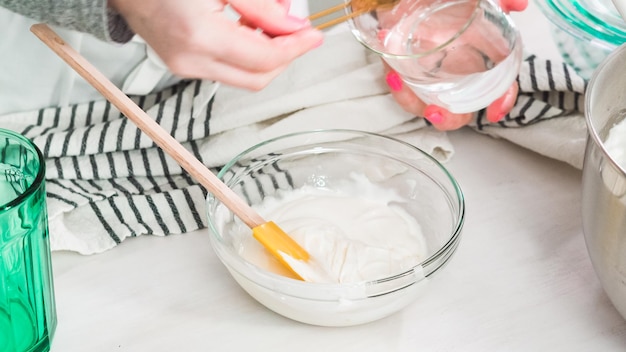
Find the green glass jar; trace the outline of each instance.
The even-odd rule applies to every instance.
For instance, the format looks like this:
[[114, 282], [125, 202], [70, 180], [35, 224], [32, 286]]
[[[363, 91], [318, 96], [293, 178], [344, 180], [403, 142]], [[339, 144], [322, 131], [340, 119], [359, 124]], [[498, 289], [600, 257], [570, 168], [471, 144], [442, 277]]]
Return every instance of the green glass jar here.
[[45, 185], [45, 168], [43, 156], [36, 146], [23, 136], [7, 130], [0, 129], [0, 352], [23, 352], [48, 351], [57, 322], [56, 317], [47, 217]]

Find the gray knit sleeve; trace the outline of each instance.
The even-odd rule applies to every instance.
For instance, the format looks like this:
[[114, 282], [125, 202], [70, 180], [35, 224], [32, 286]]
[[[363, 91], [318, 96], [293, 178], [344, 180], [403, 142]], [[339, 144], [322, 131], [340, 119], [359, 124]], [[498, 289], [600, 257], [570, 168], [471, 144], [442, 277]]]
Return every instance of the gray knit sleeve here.
[[66, 0], [62, 1], [28, 0], [0, 0], [0, 6], [7, 8], [9, 10], [42, 22], [91, 34], [102, 40], [118, 42], [123, 43], [129, 41], [133, 35], [125, 20], [111, 9], [107, 7], [107, 0]]

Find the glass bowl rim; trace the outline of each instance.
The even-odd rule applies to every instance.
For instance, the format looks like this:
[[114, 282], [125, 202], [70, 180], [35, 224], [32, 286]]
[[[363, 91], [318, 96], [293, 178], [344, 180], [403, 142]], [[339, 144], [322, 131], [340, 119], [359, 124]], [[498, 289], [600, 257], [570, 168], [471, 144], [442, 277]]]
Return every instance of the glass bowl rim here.
[[544, 16], [549, 20], [551, 24], [564, 31], [575, 38], [593, 44], [598, 45], [608, 50], [612, 50], [626, 40], [626, 36], [609, 35], [606, 33], [601, 32], [588, 25], [581, 26], [580, 24], [573, 23], [567, 18], [565, 14], [558, 10], [555, 6], [553, 0], [535, 0], [537, 6]]
[[45, 161], [42, 153], [36, 145], [31, 140], [20, 134], [14, 131], [0, 128], [0, 136], [10, 138], [14, 140], [19, 141], [21, 145], [27, 148], [30, 152], [34, 152], [38, 161], [38, 168], [37, 173], [34, 179], [27, 189], [9, 202], [2, 204], [0, 202], [0, 213], [7, 211], [17, 206], [32, 195], [43, 184], [45, 176]]
[[[436, 53], [452, 43], [464, 33], [470, 26], [479, 12], [482, 3], [489, 3], [500, 9], [499, 5], [491, 0], [476, 0], [476, 5], [474, 9], [464, 25], [457, 33], [433, 49], [418, 53], [409, 55], [387, 53], [374, 48], [370, 45], [362, 37], [354, 22], [355, 19], [362, 15], [354, 16], [350, 6], [345, 7], [346, 15], [351, 16], [347, 21], [351, 32], [358, 41], [367, 48], [381, 57], [389, 59], [400, 60], [419, 59]], [[501, 10], [502, 15], [516, 33], [515, 38], [514, 46], [520, 45], [521, 39], [521, 35], [517, 27], [510, 16], [508, 14]], [[344, 0], [345, 3], [349, 4], [352, 0]]]

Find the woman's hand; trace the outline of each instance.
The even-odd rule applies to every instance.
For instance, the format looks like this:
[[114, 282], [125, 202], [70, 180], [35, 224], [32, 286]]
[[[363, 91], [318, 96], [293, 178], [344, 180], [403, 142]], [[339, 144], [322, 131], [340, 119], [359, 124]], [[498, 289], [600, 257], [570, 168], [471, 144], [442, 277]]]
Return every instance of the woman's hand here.
[[[321, 44], [323, 40], [322, 33], [312, 28], [308, 20], [293, 17], [288, 14], [290, 0], [187, 0], [182, 3], [178, 0], [109, 0], [109, 6], [123, 16], [132, 30], [140, 36], [152, 47], [172, 73], [182, 77], [214, 80], [230, 85], [253, 90], [258, 90], [264, 87], [296, 58]], [[238, 22], [229, 17], [225, 10], [227, 3], [241, 16]]]
[[[398, 103], [405, 110], [417, 116], [422, 116], [428, 120], [434, 127], [440, 130], [452, 130], [460, 128], [471, 122], [475, 113], [454, 114], [445, 109], [435, 105], [427, 105], [417, 97], [409, 87], [405, 85], [399, 75], [383, 62], [386, 74], [386, 80], [390, 88], [392, 95]], [[504, 95], [490, 104], [486, 110], [486, 117], [488, 121], [493, 122], [500, 121], [513, 107], [517, 98], [518, 88], [516, 81], [507, 91]], [[502, 8], [506, 11], [522, 11], [528, 6], [528, 0], [500, 0]]]

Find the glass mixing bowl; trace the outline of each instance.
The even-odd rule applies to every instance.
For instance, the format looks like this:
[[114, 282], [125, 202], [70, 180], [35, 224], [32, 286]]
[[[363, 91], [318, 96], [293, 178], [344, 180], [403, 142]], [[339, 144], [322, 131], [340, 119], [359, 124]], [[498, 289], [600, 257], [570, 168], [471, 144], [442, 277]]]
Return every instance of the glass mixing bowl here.
[[626, 41], [626, 24], [617, 11], [610, 0], [534, 0], [551, 24], [553, 38], [565, 62], [574, 68], [582, 77], [589, 79], [595, 69], [613, 50]]
[[[365, 132], [345, 130], [322, 130], [291, 134], [261, 143], [238, 155], [221, 170], [218, 176], [230, 187], [254, 207], [268, 197], [279, 197], [306, 186], [337, 191], [355, 186], [354, 175], [360, 175], [379, 188], [399, 196], [392, 206], [400, 208], [418, 223], [422, 230], [411, 235], [421, 236], [422, 252], [417, 264], [376, 280], [342, 283], [317, 283], [301, 281], [278, 274], [243, 256], [245, 246], [250, 244], [251, 230], [242, 234], [235, 230], [243, 225], [221, 202], [212, 196], [206, 199], [211, 243], [217, 255], [233, 277], [245, 291], [268, 308], [286, 317], [305, 323], [324, 326], [346, 326], [360, 324], [386, 317], [418, 299], [432, 278], [452, 256], [459, 242], [465, 211], [463, 193], [452, 175], [430, 155], [411, 145], [395, 139]], [[380, 231], [375, 233], [383, 244], [391, 235], [386, 231]], [[278, 221], [276, 221], [288, 234], [290, 230]], [[266, 215], [259, 211], [260, 215], [269, 220]]]

